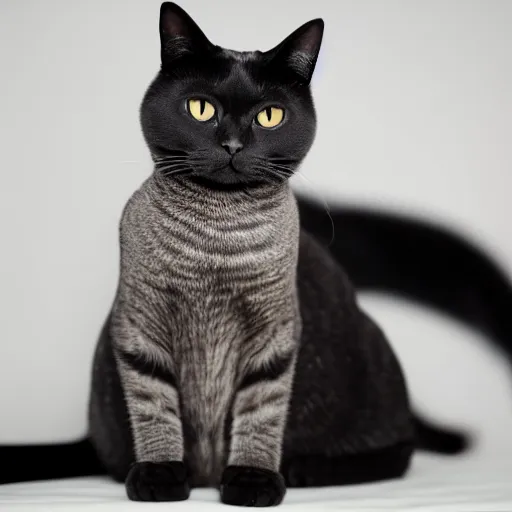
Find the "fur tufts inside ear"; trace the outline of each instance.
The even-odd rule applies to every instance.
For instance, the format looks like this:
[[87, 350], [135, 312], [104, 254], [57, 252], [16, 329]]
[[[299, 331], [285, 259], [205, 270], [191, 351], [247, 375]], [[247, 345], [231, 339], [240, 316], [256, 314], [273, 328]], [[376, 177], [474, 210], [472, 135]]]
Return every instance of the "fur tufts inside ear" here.
[[172, 2], [165, 2], [161, 4], [160, 13], [160, 28], [161, 50], [162, 64], [165, 65], [187, 54], [206, 50], [211, 44], [198, 26], [188, 14], [180, 7]]

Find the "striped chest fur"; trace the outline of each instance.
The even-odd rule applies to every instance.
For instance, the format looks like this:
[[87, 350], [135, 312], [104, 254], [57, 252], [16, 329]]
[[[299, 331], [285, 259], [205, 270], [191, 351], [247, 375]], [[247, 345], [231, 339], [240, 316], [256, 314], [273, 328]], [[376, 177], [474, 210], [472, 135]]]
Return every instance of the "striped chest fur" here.
[[190, 183], [160, 182], [154, 175], [135, 193], [125, 209], [121, 225], [121, 277], [115, 309], [115, 327], [117, 340], [130, 340], [125, 350], [140, 353], [167, 369], [177, 393], [184, 438], [185, 458], [192, 469], [196, 485], [212, 484], [226, 463], [229, 432], [229, 422], [234, 395], [250, 368], [259, 366], [284, 348], [274, 337], [275, 332], [297, 315], [295, 272], [297, 260], [298, 221], [294, 199], [287, 185], [244, 193], [210, 192], [205, 196], [204, 190]]

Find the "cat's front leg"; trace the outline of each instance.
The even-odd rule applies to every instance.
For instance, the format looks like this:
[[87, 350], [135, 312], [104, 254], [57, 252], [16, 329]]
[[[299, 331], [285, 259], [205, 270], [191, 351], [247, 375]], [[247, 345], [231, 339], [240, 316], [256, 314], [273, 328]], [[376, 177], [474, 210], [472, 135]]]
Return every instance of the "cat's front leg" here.
[[286, 491], [283, 477], [279, 473], [283, 439], [291, 393], [295, 363], [298, 347], [299, 323], [295, 320], [280, 326], [275, 332], [271, 339], [260, 339], [260, 347], [248, 361], [234, 400], [230, 453], [227, 467], [223, 474], [221, 484], [221, 498], [224, 503], [241, 506], [277, 506], [283, 499]]
[[131, 423], [136, 460], [129, 471], [125, 484], [128, 498], [135, 501], [178, 501], [188, 499], [190, 492], [186, 470], [183, 463], [184, 447], [177, 385], [168, 355], [163, 349], [150, 340], [134, 325], [128, 322], [118, 321], [112, 328], [114, 353], [116, 360]]

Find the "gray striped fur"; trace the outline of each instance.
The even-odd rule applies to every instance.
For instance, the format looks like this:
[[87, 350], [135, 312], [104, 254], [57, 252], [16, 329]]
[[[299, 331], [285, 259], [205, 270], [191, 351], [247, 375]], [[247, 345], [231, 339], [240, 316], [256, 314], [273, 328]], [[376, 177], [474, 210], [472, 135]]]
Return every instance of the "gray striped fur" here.
[[[207, 191], [185, 179], [167, 179], [155, 173], [133, 195], [125, 208], [121, 223], [121, 275], [112, 316], [113, 344], [132, 426], [137, 461], [183, 460], [184, 454], [193, 472], [195, 485], [216, 484], [226, 464], [247, 465], [278, 471], [285, 423], [293, 379], [293, 371], [301, 326], [296, 287], [296, 273], [299, 233], [298, 216], [294, 197], [287, 183], [271, 184], [251, 191], [251, 195], [241, 192]], [[257, 378], [259, 372], [276, 361], [286, 361], [282, 373], [271, 380]], [[135, 369], [140, 361], [170, 374], [168, 379], [142, 374]], [[231, 446], [226, 445], [224, 427], [232, 412]], [[191, 433], [185, 441], [182, 432]]]

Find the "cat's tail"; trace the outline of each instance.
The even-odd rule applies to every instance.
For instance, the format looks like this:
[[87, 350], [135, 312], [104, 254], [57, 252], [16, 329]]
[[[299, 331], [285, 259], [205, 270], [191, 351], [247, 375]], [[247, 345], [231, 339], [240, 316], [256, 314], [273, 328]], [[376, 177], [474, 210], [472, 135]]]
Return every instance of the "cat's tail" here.
[[[329, 213], [324, 205], [311, 199], [298, 196], [299, 209], [302, 226], [319, 239], [346, 270], [357, 290], [382, 292], [402, 296], [439, 311], [480, 331], [512, 361], [512, 286], [507, 277], [489, 255], [460, 236], [446, 229], [403, 216], [332, 204], [328, 205]], [[415, 421], [419, 447], [424, 450], [448, 454], [456, 454], [464, 451], [470, 445], [470, 437], [464, 433], [431, 424], [417, 415]]]
[[333, 256], [346, 270], [356, 288], [361, 291], [376, 291], [399, 295], [437, 310], [482, 332], [512, 361], [512, 285], [507, 277], [489, 255], [457, 234], [446, 229], [403, 216], [338, 205], [329, 205], [330, 217], [323, 205], [310, 199], [299, 196], [299, 208], [302, 226], [327, 246]]
[[457, 455], [467, 451], [471, 444], [471, 439], [468, 434], [448, 428], [444, 426], [437, 426], [416, 414], [413, 419], [416, 432], [416, 437], [417, 449], [419, 450], [446, 455]]
[[86, 439], [77, 442], [65, 444], [32, 445], [24, 445], [0, 446], [0, 484], [74, 477], [103, 475], [107, 472], [100, 462], [91, 443]]

